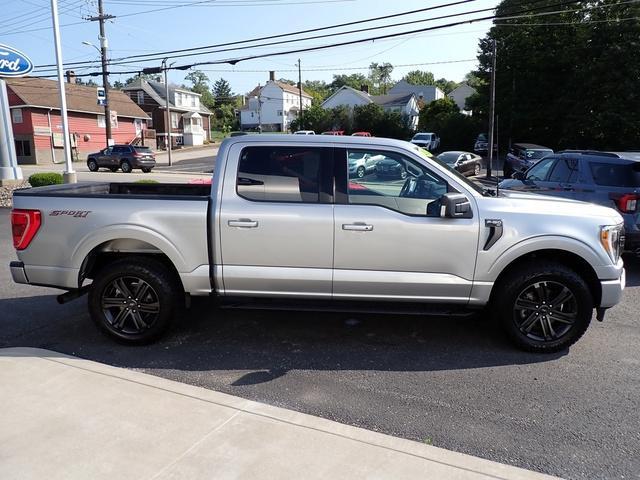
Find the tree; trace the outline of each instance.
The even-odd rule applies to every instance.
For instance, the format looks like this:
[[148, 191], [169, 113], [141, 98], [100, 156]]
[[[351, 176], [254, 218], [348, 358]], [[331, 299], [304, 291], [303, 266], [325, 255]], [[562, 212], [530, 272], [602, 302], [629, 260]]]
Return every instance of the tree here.
[[[479, 43], [479, 67], [476, 73], [482, 82], [477, 90], [484, 99], [482, 103], [488, 105], [489, 88], [492, 60], [493, 41], [497, 40], [496, 101], [496, 113], [499, 117], [501, 145], [519, 141], [530, 141], [558, 149], [569, 148], [613, 149], [618, 150], [638, 148], [640, 141], [640, 94], [638, 88], [640, 22], [616, 22], [619, 18], [634, 18], [640, 16], [640, 6], [636, 3], [617, 4], [600, 0], [589, 3], [590, 10], [576, 10], [575, 5], [559, 6], [560, 13], [554, 14], [552, 25], [547, 25], [534, 18], [501, 21], [501, 25], [495, 25]], [[523, 7], [520, 0], [502, 0], [496, 11], [496, 15], [508, 15]], [[605, 4], [608, 8], [596, 8]]]
[[419, 116], [419, 130], [439, 133], [446, 118], [454, 114], [459, 113], [459, 109], [454, 101], [450, 97], [445, 97], [431, 102], [421, 109]]
[[357, 90], [360, 90], [362, 86], [366, 85], [370, 87], [371, 83], [364, 74], [356, 73], [355, 74], [345, 75], [346, 74], [333, 75], [333, 81], [329, 85], [330, 93], [333, 93], [339, 89], [343, 86], [348, 86]]
[[446, 94], [450, 93], [451, 91], [455, 89], [458, 85], [456, 82], [442, 78], [439, 79], [435, 81], [435, 85], [438, 87]]
[[402, 79], [408, 83], [412, 85], [434, 85], [435, 81], [434, 77], [432, 73], [428, 71], [412, 70], [405, 75]]
[[[313, 105], [304, 111], [304, 124], [305, 128], [320, 133], [330, 129], [332, 124], [331, 113], [330, 111], [325, 109], [318, 105]], [[292, 131], [296, 131], [300, 129], [299, 125], [299, 121], [296, 117], [291, 123], [290, 127]]]
[[224, 105], [232, 105], [236, 103], [236, 100], [232, 93], [230, 85], [225, 79], [221, 78], [215, 82], [212, 89], [213, 96], [215, 99], [215, 106]]
[[468, 72], [464, 77], [463, 82], [472, 87], [476, 89], [477, 89], [484, 85], [484, 80], [474, 72]]
[[303, 83], [303, 90], [312, 96], [312, 105], [320, 104], [329, 97], [331, 92], [330, 87], [326, 82], [319, 80], [308, 80]]
[[210, 81], [207, 75], [203, 72], [199, 70], [194, 70], [185, 75], [185, 80], [191, 82], [190, 90], [201, 95], [201, 103], [210, 109], [215, 108], [215, 101], [209, 88], [209, 83]]
[[132, 84], [138, 80], [139, 79], [141, 79], [149, 81], [154, 81], [158, 82], [161, 81], [161, 76], [156, 74], [147, 74], [141, 73], [133, 77], [130, 77], [125, 80], [124, 86], [128, 86]]
[[369, 65], [369, 79], [374, 88], [375, 93], [380, 94], [386, 94], [388, 87], [391, 82], [391, 74], [393, 70], [393, 66], [387, 62], [380, 64], [374, 62]]
[[374, 103], [370, 103], [362, 106], [355, 106], [353, 110], [353, 127], [354, 131], [367, 131], [377, 136], [380, 134], [380, 126], [384, 115], [384, 111], [382, 107]]

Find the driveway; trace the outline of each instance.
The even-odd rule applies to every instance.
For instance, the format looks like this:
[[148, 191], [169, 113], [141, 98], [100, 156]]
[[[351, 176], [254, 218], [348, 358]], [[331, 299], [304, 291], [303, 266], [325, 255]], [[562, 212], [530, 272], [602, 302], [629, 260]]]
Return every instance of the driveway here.
[[489, 459], [571, 479], [616, 478], [637, 478], [640, 467], [640, 331], [637, 320], [640, 303], [640, 261], [628, 260], [628, 287], [622, 304], [609, 312], [604, 324], [594, 320], [585, 337], [567, 352], [551, 355], [535, 355], [517, 351], [484, 319], [429, 319], [408, 316], [335, 314], [304, 312], [216, 310], [208, 299], [195, 302], [193, 310], [178, 321], [173, 331], [162, 342], [143, 347], [125, 347], [109, 341], [95, 330], [86, 312], [86, 298], [64, 305], [56, 305], [56, 290], [12, 284], [6, 264], [16, 256], [11, 248], [7, 209], [0, 209], [0, 347], [19, 346], [41, 347], [192, 384]]

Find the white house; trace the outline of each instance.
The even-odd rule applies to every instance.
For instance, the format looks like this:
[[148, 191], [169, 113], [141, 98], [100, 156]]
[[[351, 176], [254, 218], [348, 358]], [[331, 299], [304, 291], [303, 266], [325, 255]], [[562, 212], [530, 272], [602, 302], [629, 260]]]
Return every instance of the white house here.
[[386, 111], [390, 111], [397, 112], [409, 119], [409, 124], [412, 129], [416, 128], [418, 123], [419, 109], [416, 96], [412, 93], [404, 94], [370, 95], [365, 91], [360, 91], [344, 85], [322, 103], [322, 108], [329, 109], [344, 105], [351, 107], [366, 105], [373, 103], [379, 105]]
[[[257, 129], [264, 131], [288, 131], [292, 121], [298, 117], [300, 109], [300, 92], [297, 87], [275, 80], [275, 72], [271, 71], [269, 80], [263, 87], [259, 85], [246, 96], [246, 103], [240, 110], [240, 122], [242, 130]], [[303, 112], [311, 106], [312, 97], [302, 90], [302, 104]]]
[[453, 100], [458, 106], [462, 113], [470, 115], [472, 112], [465, 109], [466, 99], [478, 92], [474, 88], [464, 83], [463, 83], [450, 92], [447, 96]]
[[404, 80], [402, 80], [397, 83], [389, 90], [388, 94], [414, 94], [419, 101], [421, 100], [426, 104], [445, 97], [444, 92], [439, 87], [431, 85], [413, 85], [408, 83]]

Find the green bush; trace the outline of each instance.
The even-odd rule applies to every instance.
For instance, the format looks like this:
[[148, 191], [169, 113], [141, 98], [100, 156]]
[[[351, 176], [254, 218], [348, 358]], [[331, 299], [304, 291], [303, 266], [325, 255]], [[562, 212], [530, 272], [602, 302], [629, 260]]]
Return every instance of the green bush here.
[[151, 179], [145, 179], [141, 180], [138, 180], [134, 183], [145, 184], [155, 184], [159, 183], [158, 181]]
[[53, 172], [45, 172], [41, 173], [36, 173], [31, 175], [28, 180], [32, 187], [37, 187], [49, 185], [55, 185], [63, 183], [63, 177], [61, 174]]

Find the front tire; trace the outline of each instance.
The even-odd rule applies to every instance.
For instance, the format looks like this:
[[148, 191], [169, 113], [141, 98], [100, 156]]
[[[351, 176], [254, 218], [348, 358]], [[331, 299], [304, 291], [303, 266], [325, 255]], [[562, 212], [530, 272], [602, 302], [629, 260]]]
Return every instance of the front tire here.
[[357, 169], [356, 174], [357, 178], [363, 178], [365, 175], [365, 167], [363, 166], [359, 166]]
[[89, 293], [89, 311], [92, 319], [101, 331], [111, 338], [121, 343], [130, 344], [147, 344], [159, 338], [169, 327], [176, 311], [179, 307], [182, 289], [178, 281], [165, 265], [154, 259], [129, 257], [110, 263], [97, 273]]
[[493, 310], [506, 333], [515, 345], [526, 351], [544, 353], [553, 353], [567, 348], [576, 342], [587, 330], [593, 313], [594, 303], [590, 290], [584, 279], [573, 270], [561, 264], [541, 261], [524, 264], [510, 272], [496, 285], [492, 303]]
[[87, 162], [87, 166], [89, 170], [89, 171], [94, 172], [98, 171], [99, 168], [97, 163], [95, 159], [89, 159]]
[[476, 163], [474, 167], [473, 174], [473, 176], [479, 176], [481, 172], [481, 167], [479, 163]]
[[123, 160], [120, 165], [120, 167], [123, 173], [129, 173], [132, 171], [132, 167], [128, 160]]

